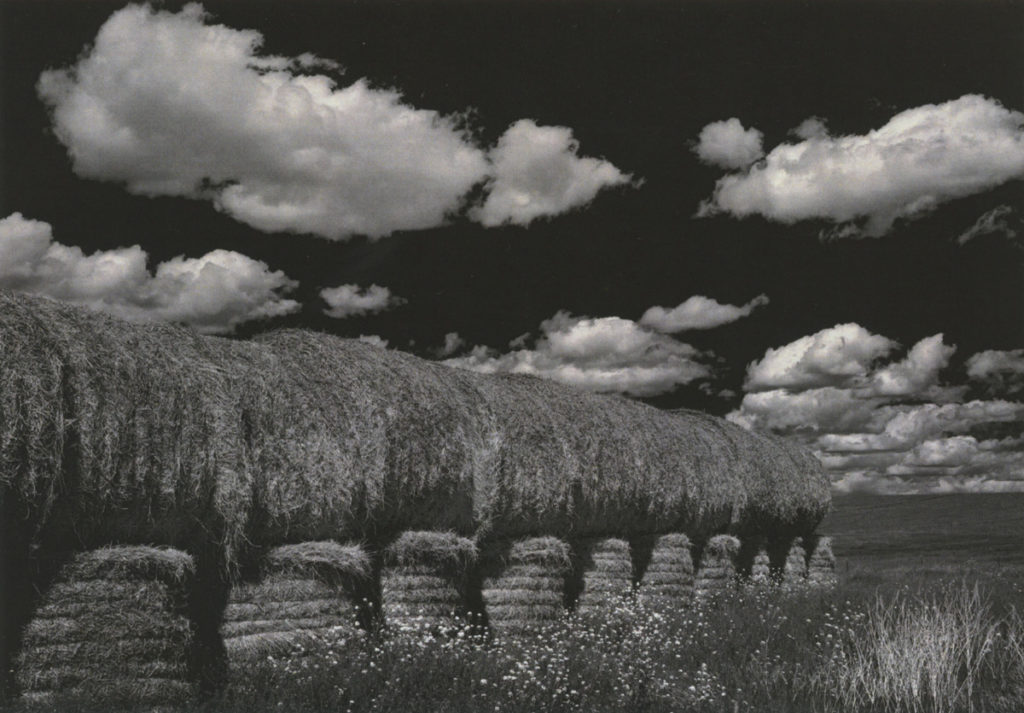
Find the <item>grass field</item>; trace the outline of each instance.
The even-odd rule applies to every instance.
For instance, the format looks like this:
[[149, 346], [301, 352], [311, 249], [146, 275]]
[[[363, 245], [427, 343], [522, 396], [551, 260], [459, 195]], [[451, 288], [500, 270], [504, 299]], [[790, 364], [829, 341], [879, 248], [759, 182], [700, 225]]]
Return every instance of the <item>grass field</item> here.
[[[413, 626], [369, 636], [322, 640], [288, 657], [268, 659], [235, 674], [225, 697], [189, 708], [194, 713], [344, 712], [351, 713], [758, 713], [1020, 713], [1024, 708], [1024, 622], [1019, 615], [1024, 601], [1024, 495], [953, 495], [930, 497], [853, 496], [839, 498], [821, 530], [835, 538], [840, 586], [830, 590], [810, 588], [742, 589], [696, 607], [651, 611], [628, 601], [595, 617], [569, 618], [528, 639], [484, 642], [469, 635], [444, 637]], [[67, 710], [89, 710], [72, 704]]]

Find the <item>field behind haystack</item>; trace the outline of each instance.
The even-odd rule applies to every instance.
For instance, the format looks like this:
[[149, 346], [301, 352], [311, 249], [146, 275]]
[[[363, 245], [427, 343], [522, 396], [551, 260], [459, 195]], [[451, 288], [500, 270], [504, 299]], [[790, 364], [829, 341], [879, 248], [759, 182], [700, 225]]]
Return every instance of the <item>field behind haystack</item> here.
[[[258, 713], [269, 711], [509, 713], [564, 712], [737, 713], [741, 711], [783, 713], [1020, 713], [1024, 702], [1024, 494], [898, 497], [840, 496], [821, 530], [835, 537], [840, 582], [838, 588], [745, 588], [690, 608], [650, 609], [629, 601], [599, 613], [555, 622], [538, 636], [516, 640], [475, 641], [472, 632], [441, 638], [411, 622], [375, 637], [326, 637], [289, 656], [266, 659], [234, 674], [229, 690], [219, 699], [188, 707], [189, 713]], [[91, 710], [81, 702], [67, 705], [67, 710]]]

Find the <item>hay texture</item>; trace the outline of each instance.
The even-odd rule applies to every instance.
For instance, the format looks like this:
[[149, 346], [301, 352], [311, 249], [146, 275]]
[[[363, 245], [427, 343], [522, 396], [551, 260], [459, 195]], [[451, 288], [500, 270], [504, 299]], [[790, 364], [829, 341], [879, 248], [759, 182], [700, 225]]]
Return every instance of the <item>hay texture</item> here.
[[245, 341], [203, 336], [172, 326], [136, 325], [43, 298], [0, 293], [0, 492], [22, 503], [30, 532], [70, 533], [86, 542], [141, 541], [183, 546], [201, 536], [223, 546], [229, 564], [246, 543], [269, 547], [289, 542], [374, 537], [414, 530], [452, 531], [488, 540], [548, 534], [597, 536], [612, 532], [625, 536], [681, 530], [700, 538], [723, 529], [812, 531], [829, 506], [829, 482], [814, 456], [781, 440], [751, 433], [722, 419], [691, 411], [665, 412], [626, 398], [598, 395], [525, 375], [484, 375], [351, 340], [303, 331], [280, 331]]
[[649, 563], [641, 578], [638, 590], [639, 598], [646, 606], [661, 609], [667, 609], [689, 604], [693, 597], [694, 589], [694, 567], [690, 539], [683, 533], [673, 533], [654, 537]]
[[694, 589], [695, 599], [705, 599], [720, 594], [732, 588], [736, 578], [735, 558], [740, 548], [740, 543], [738, 539], [730, 535], [716, 535], [709, 540], [703, 549], [695, 579]]
[[523, 539], [494, 546], [489, 550], [483, 563], [484, 576], [481, 593], [488, 621], [493, 631], [500, 635], [512, 635], [527, 634], [555, 621], [563, 616], [566, 581], [571, 569], [570, 546], [565, 542], [552, 537]]
[[626, 540], [611, 538], [594, 538], [582, 542], [579, 551], [581, 559], [582, 577], [582, 586], [575, 610], [582, 614], [594, 614], [613, 606], [631, 593], [632, 589], [633, 568], [629, 544]]
[[180, 551], [147, 547], [109, 547], [78, 555], [61, 570], [56, 581], [46, 594], [24, 633], [23, 647], [17, 663], [17, 682], [29, 702], [44, 702], [56, 696], [110, 703], [173, 704], [187, 700], [193, 692], [189, 669], [193, 631], [187, 615], [188, 589], [194, 575], [191, 557]]
[[770, 557], [767, 550], [764, 546], [760, 546], [756, 551], [751, 567], [750, 577], [750, 581], [755, 584], [768, 584], [771, 580], [771, 570]]
[[450, 629], [467, 616], [468, 610], [466, 596], [469, 568], [476, 564], [477, 552], [475, 543], [454, 533], [420, 531], [403, 533], [384, 550], [381, 578], [381, 603], [385, 621], [388, 625], [437, 629]]
[[230, 664], [237, 666], [265, 656], [291, 653], [297, 645], [317, 637], [358, 631], [357, 586], [370, 576], [370, 559], [362, 547], [331, 542], [309, 542], [275, 548], [266, 555], [257, 581], [238, 584], [231, 589], [221, 629]]
[[805, 583], [808, 574], [807, 557], [803, 539], [798, 537], [792, 543], [789, 547], [783, 570], [783, 581], [786, 583]]
[[808, 568], [807, 579], [810, 584], [825, 586], [832, 586], [836, 584], [836, 562], [832, 547], [832, 537], [823, 536], [818, 538], [808, 560]]

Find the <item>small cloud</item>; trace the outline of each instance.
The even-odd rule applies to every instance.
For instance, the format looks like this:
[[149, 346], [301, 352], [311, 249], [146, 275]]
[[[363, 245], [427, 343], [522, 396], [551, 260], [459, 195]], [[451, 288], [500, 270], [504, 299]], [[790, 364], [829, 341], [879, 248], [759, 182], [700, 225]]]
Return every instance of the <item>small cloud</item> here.
[[320, 291], [320, 297], [327, 303], [328, 308], [322, 311], [328, 316], [339, 319], [375, 313], [406, 303], [404, 299], [392, 295], [388, 289], [375, 284], [366, 289], [353, 284], [347, 284], [332, 288], [326, 288]]
[[640, 319], [640, 324], [664, 333], [675, 333], [688, 330], [710, 329], [733, 322], [750, 315], [754, 309], [769, 303], [768, 296], [761, 294], [743, 306], [722, 304], [713, 299], [699, 295], [691, 297], [676, 307], [668, 309], [658, 306], [649, 308]]
[[450, 357], [464, 347], [466, 344], [465, 340], [456, 332], [449, 332], [444, 337], [443, 345], [433, 350], [436, 357], [441, 358]]
[[570, 129], [564, 127], [538, 126], [533, 120], [525, 119], [512, 124], [488, 155], [493, 166], [492, 175], [486, 186], [488, 194], [482, 205], [471, 211], [471, 217], [489, 228], [504, 224], [527, 225], [537, 218], [557, 215], [588, 204], [602, 189], [629, 183], [632, 179], [608, 161], [578, 155], [578, 143], [573, 137]]
[[966, 363], [968, 377], [973, 381], [984, 385], [992, 395], [1015, 396], [1024, 396], [1024, 348], [1014, 350], [990, 350], [981, 352], [971, 356]]
[[703, 163], [727, 169], [743, 169], [764, 156], [762, 146], [763, 134], [754, 128], [744, 129], [739, 119], [731, 118], [727, 120], [713, 122], [705, 126], [700, 133], [697, 145], [694, 150]]
[[447, 360], [445, 364], [484, 373], [520, 373], [531, 374], [592, 391], [621, 393], [639, 397], [648, 397], [670, 392], [678, 386], [711, 377], [711, 370], [699, 360], [703, 355], [693, 347], [644, 328], [633, 321], [615, 317], [594, 318], [573, 316], [566, 312], [558, 312], [554, 317], [541, 323], [541, 336], [533, 349], [522, 348], [506, 354], [499, 354], [484, 347], [476, 347], [469, 355]]
[[389, 344], [388, 340], [384, 339], [377, 335], [359, 335], [358, 341], [383, 349], [387, 348]]
[[956, 347], [944, 344], [942, 333], [921, 340], [913, 346], [904, 360], [887, 366], [874, 372], [866, 388], [870, 395], [892, 397], [922, 395], [930, 388], [938, 384], [939, 372], [947, 366], [950, 358], [956, 352]]
[[840, 224], [863, 222], [857, 234], [876, 237], [888, 233], [896, 219], [914, 219], [951, 200], [980, 193], [1024, 176], [1024, 114], [1003, 107], [997, 100], [977, 95], [966, 95], [955, 100], [908, 109], [892, 117], [886, 125], [862, 135], [834, 137], [818, 133], [820, 121], [800, 125], [804, 140], [796, 144], [782, 143], [745, 171], [726, 175], [717, 182], [712, 198], [701, 205], [698, 216], [728, 214], [737, 217], [756, 215], [785, 224], [818, 218]]
[[1015, 238], [1018, 234], [1016, 226], [1020, 225], [1019, 219], [1012, 220], [1013, 225], [1011, 225], [1011, 218], [1016, 218], [1014, 209], [1009, 206], [1001, 205], [985, 213], [971, 226], [957, 238], [957, 243], [962, 245], [976, 238], [991, 235], [1002, 235], [1008, 238]]
[[239, 324], [253, 320], [285, 315], [299, 310], [299, 303], [281, 296], [297, 285], [282, 272], [270, 270], [266, 264], [233, 251], [214, 250], [198, 258], [177, 257], [159, 264], [151, 274], [147, 267], [148, 255], [138, 246], [95, 252], [87, 256], [80, 248], [55, 242], [49, 223], [26, 219], [18, 212], [0, 221], [0, 288], [41, 295], [85, 306], [129, 320], [183, 323], [205, 333], [229, 333]]
[[820, 117], [814, 116], [806, 119], [790, 132], [796, 137], [804, 140], [823, 139], [829, 136], [825, 120]]

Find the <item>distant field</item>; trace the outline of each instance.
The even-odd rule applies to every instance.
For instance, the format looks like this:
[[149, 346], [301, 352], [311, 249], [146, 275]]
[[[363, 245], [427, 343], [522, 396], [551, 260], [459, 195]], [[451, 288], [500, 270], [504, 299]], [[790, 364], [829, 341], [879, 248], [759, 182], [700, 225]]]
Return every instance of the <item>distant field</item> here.
[[840, 577], [850, 582], [889, 584], [905, 579], [917, 581], [961, 575], [990, 582], [1001, 582], [1017, 586], [1024, 584], [1024, 493], [996, 494], [913, 496], [889, 496], [857, 495], [835, 497], [833, 510], [820, 527], [820, 531], [833, 536]]

